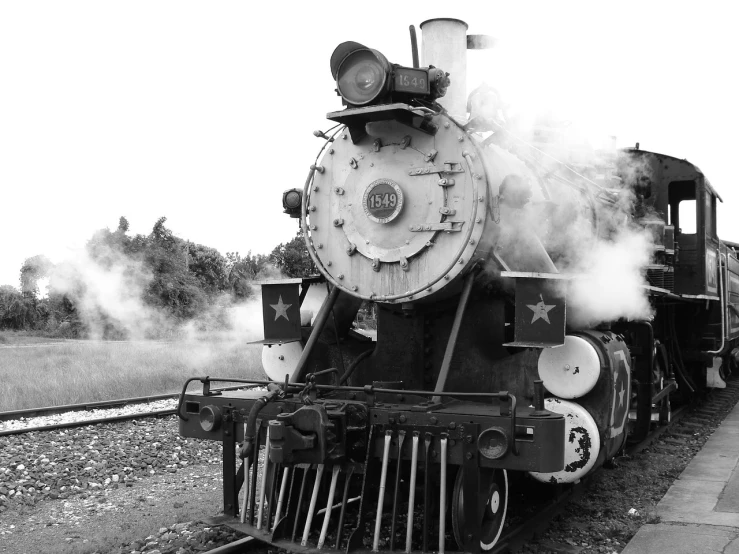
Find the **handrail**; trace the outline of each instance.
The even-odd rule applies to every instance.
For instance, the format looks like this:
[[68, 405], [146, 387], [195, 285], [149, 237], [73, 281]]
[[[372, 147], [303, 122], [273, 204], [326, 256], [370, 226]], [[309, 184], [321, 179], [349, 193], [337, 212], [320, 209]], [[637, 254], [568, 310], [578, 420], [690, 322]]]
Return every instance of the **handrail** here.
[[[727, 307], [727, 295], [725, 290], [726, 286], [724, 279], [724, 271], [728, 269], [728, 259], [725, 253], [720, 253], [721, 241], [719, 241], [719, 296], [721, 316], [721, 346], [716, 350], [708, 351], [704, 352], [711, 355], [720, 354], [724, 348], [726, 340], [726, 320], [728, 308]], [[724, 269], [721, 268], [721, 258], [725, 258]]]

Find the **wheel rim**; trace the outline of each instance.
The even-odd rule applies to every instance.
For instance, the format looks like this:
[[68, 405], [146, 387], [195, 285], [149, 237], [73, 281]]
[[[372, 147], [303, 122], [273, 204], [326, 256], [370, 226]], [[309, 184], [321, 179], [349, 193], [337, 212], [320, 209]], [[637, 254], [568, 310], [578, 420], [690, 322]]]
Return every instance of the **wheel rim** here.
[[[483, 551], [491, 550], [499, 540], [505, 521], [507, 511], [508, 489], [507, 472], [503, 470], [480, 470], [480, 489], [481, 493], [478, 498], [478, 514], [481, 513], [480, 528], [480, 546]], [[460, 467], [456, 477], [452, 499], [452, 525], [455, 538], [460, 549], [464, 549], [465, 537], [475, 528], [465, 522], [463, 484], [463, 472]]]

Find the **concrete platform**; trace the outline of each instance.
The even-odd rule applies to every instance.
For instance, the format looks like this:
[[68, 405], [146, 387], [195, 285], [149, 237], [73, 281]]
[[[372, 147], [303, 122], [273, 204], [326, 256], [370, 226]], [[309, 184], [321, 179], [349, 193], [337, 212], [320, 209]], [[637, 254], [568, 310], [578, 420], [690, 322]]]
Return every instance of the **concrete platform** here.
[[701, 451], [697, 454], [658, 504], [656, 511], [661, 520], [660, 524], [648, 524], [643, 526], [624, 549], [621, 554], [651, 554], [658, 553], [681, 554], [739, 554], [739, 404], [737, 404], [721, 425], [708, 440]]

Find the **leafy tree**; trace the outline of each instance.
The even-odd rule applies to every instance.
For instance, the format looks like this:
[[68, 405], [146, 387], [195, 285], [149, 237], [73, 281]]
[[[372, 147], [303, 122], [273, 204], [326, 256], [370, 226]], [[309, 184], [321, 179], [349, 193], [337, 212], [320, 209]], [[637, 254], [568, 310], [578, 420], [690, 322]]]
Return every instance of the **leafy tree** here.
[[37, 298], [39, 293], [38, 288], [38, 281], [46, 277], [54, 266], [46, 256], [39, 255], [26, 259], [21, 267], [20, 274], [21, 292], [26, 297]]
[[216, 249], [193, 243], [187, 242], [188, 260], [188, 270], [193, 273], [200, 283], [201, 287], [208, 295], [213, 296], [227, 288], [228, 284], [228, 274], [227, 261]]
[[235, 299], [245, 299], [249, 297], [253, 294], [251, 282], [262, 276], [267, 272], [270, 265], [270, 260], [269, 256], [261, 254], [252, 254], [250, 250], [243, 258], [238, 252], [230, 252], [226, 254], [228, 277], [228, 285]]
[[306, 247], [302, 230], [299, 230], [295, 237], [287, 243], [282, 243], [275, 248], [270, 255], [270, 260], [285, 276], [290, 278], [310, 276], [317, 273], [317, 269], [310, 256]]

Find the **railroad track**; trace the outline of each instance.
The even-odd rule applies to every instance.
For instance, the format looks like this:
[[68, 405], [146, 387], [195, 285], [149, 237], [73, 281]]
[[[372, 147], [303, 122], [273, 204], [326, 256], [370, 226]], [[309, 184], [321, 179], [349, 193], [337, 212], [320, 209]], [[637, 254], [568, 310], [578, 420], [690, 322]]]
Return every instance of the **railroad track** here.
[[[102, 410], [120, 408], [133, 405], [149, 403], [164, 400], [171, 400], [179, 398], [180, 393], [173, 393], [140, 397], [46, 407], [0, 412], [0, 422], [57, 415], [73, 412], [88, 412], [94, 410]], [[0, 437], [35, 432], [102, 424], [107, 423], [151, 417], [162, 417], [176, 414], [176, 407], [171, 408], [136, 412], [96, 418], [83, 418], [74, 421], [53, 423], [49, 425], [33, 426], [9, 429], [0, 429]], [[242, 389], [248, 387], [242, 386], [213, 389], [213, 392]]]
[[[537, 536], [541, 536], [549, 527], [555, 517], [563, 512], [569, 502], [578, 500], [586, 494], [592, 475], [579, 483], [566, 487], [553, 498], [544, 503], [536, 513], [519, 524], [508, 529], [497, 544], [489, 553], [494, 554], [501, 554], [518, 551]], [[715, 389], [703, 401], [683, 406], [673, 411], [670, 423], [656, 427], [641, 441], [627, 446], [624, 455], [630, 457], [652, 446], [660, 437], [673, 431], [681, 424], [692, 424], [692, 419], [707, 423], [713, 411], [721, 406], [734, 405], [739, 399], [739, 377], [728, 380], [726, 389]], [[571, 545], [561, 544], [561, 552], [573, 551]]]

